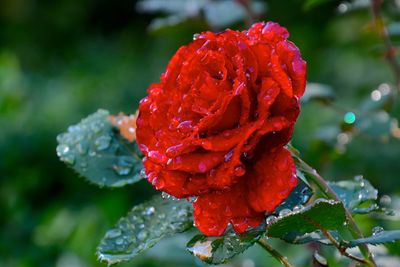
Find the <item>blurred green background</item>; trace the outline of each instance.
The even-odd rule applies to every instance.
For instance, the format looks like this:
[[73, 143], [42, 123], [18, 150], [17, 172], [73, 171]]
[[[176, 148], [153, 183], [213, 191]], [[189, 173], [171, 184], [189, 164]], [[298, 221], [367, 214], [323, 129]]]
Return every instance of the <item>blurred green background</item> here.
[[[57, 135], [100, 107], [115, 112], [133, 113], [149, 84], [158, 80], [168, 61], [178, 47], [191, 41], [194, 33], [210, 29], [219, 30], [228, 27], [243, 30], [246, 26], [245, 13], [237, 6], [215, 6], [215, 2], [228, 1], [184, 0], [151, 0], [138, 3], [133, 0], [108, 1], [104, 0], [1, 0], [0, 8], [0, 266], [13, 267], [38, 266], [77, 267], [106, 265], [96, 261], [95, 248], [105, 231], [110, 227], [134, 205], [148, 198], [153, 191], [146, 181], [120, 189], [101, 189], [87, 183], [57, 159], [55, 151]], [[400, 114], [394, 78], [388, 65], [384, 60], [384, 48], [374, 26], [369, 7], [369, 1], [331, 1], [269, 0], [254, 3], [254, 12], [263, 20], [273, 20], [288, 28], [291, 34], [291, 40], [297, 44], [308, 64], [309, 93], [303, 102], [302, 112], [294, 134], [293, 143], [302, 153], [304, 158], [328, 178], [334, 180], [351, 179], [356, 175], [364, 175], [381, 193], [392, 196], [392, 205], [399, 208], [400, 178], [400, 136], [397, 121]], [[189, 255], [183, 248], [189, 236], [181, 235], [165, 241], [126, 266], [203, 266], [200, 262]], [[400, 1], [384, 1], [384, 17], [396, 46], [400, 43]], [[279, 266], [272, 258], [257, 248], [253, 248], [226, 266]], [[308, 266], [312, 250], [278, 243], [279, 247], [299, 266]], [[399, 228], [398, 215], [389, 220], [376, 217], [362, 220], [363, 229], [368, 234], [377, 223], [388, 229]], [[396, 260], [400, 254], [400, 248], [394, 244], [386, 248]]]

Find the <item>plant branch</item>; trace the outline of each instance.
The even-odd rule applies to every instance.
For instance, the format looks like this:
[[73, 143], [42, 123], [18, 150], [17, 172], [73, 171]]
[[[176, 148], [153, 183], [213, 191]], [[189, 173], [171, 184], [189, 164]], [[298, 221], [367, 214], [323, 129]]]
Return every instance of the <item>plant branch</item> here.
[[363, 259], [350, 254], [347, 252], [345, 247], [341, 246], [341, 244], [337, 242], [337, 240], [333, 237], [329, 231], [321, 229], [321, 230], [323, 233], [339, 251], [342, 255], [367, 266], [375, 266], [371, 264], [370, 263], [370, 262]]
[[281, 254], [269, 244], [263, 239], [260, 239], [256, 242], [263, 248], [276, 259], [284, 266], [287, 267], [295, 267], [288, 261], [287, 257], [286, 257]]
[[386, 52], [385, 53], [385, 57], [392, 69], [392, 71], [395, 77], [397, 89], [400, 90], [400, 64], [397, 60], [396, 55], [397, 52], [395, 47], [393, 45], [387, 29], [383, 20], [382, 15], [382, 11], [381, 9], [383, 0], [371, 0], [371, 8], [376, 27], [380, 35], [383, 40]]
[[[304, 172], [308, 174], [312, 180], [324, 194], [328, 197], [337, 201], [343, 202], [335, 192], [317, 171], [301, 159], [293, 148], [290, 148], [293, 156], [297, 159], [299, 168]], [[351, 233], [354, 238], [363, 238], [363, 234], [356, 223], [350, 211], [343, 204], [348, 222], [349, 229]], [[373, 257], [366, 244], [362, 244], [358, 246], [358, 247], [370, 266], [376, 266]]]

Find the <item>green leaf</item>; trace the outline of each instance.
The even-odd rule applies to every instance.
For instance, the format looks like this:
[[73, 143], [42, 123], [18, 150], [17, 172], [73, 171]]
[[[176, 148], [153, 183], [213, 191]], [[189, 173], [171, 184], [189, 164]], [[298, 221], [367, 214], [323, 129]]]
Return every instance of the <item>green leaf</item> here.
[[[282, 239], [286, 242], [293, 244], [303, 244], [311, 242], [318, 242], [325, 245], [329, 245], [333, 244], [323, 235], [323, 233], [319, 230], [313, 232], [304, 234], [305, 235], [300, 235], [296, 232], [291, 232], [283, 237]], [[337, 239], [339, 239], [339, 235], [337, 231], [330, 231], [331, 235]]]
[[300, 236], [320, 229], [327, 230], [336, 230], [342, 227], [346, 220], [345, 210], [341, 202], [333, 201], [334, 200], [319, 199], [312, 204], [300, 210], [286, 214], [286, 215], [278, 217], [273, 223], [271, 223], [267, 229], [267, 235], [271, 237], [281, 238], [282, 240], [293, 238], [294, 235]]
[[195, 236], [188, 242], [187, 246], [187, 250], [195, 256], [207, 263], [212, 264], [220, 264], [224, 263], [233, 257], [243, 252], [253, 245], [262, 235], [263, 231], [252, 230], [241, 235], [234, 234], [220, 237], [208, 237], [200, 234]]
[[103, 110], [102, 109], [84, 119], [79, 123], [69, 127], [67, 132], [60, 134], [57, 138], [58, 144], [57, 149], [57, 153], [61, 160], [71, 167], [79, 174], [84, 177], [89, 181], [100, 186], [119, 187], [139, 181], [141, 177], [140, 172], [143, 168], [140, 156], [140, 153], [135, 144], [129, 142], [120, 135], [117, 128], [112, 125], [108, 118], [110, 112]]
[[[356, 176], [354, 180], [347, 180], [329, 183], [331, 187], [336, 193], [340, 198], [348, 209], [349, 209], [354, 213], [366, 213], [374, 210], [378, 208], [377, 204], [375, 203], [378, 197], [378, 191], [371, 185], [369, 181], [365, 179], [361, 176]], [[368, 207], [360, 207], [364, 203], [369, 203]]]
[[301, 208], [304, 204], [308, 202], [313, 193], [306, 180], [303, 173], [298, 169], [297, 170], [298, 184], [293, 190], [285, 201], [278, 206], [275, 210], [275, 213], [278, 213], [283, 210], [286, 209]]
[[391, 231], [383, 231], [377, 232], [371, 236], [369, 237], [353, 240], [344, 243], [343, 245], [347, 247], [355, 247], [361, 244], [366, 244], [377, 245], [391, 242], [395, 242], [396, 240], [400, 240], [400, 230], [395, 230]]
[[115, 227], [107, 232], [101, 242], [97, 249], [98, 259], [106, 261], [111, 264], [123, 261], [128, 261], [143, 251], [150, 248], [163, 238], [174, 234], [184, 232], [193, 226], [192, 210], [192, 206], [187, 200], [175, 200], [163, 199], [159, 195], [147, 202], [136, 206], [125, 217], [121, 218]]

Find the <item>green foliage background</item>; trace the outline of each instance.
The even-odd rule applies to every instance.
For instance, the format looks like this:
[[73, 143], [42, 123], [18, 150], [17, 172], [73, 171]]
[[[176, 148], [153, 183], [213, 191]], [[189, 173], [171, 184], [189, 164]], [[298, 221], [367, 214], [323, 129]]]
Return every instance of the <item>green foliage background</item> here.
[[[60, 0], [56, 1], [14, 0], [0, 1], [0, 266], [14, 267], [37, 266], [105, 266], [95, 260], [95, 248], [105, 231], [109, 228], [134, 205], [148, 199], [155, 192], [146, 181], [119, 189], [101, 189], [87, 183], [58, 160], [55, 151], [57, 134], [99, 108], [104, 108], [114, 112], [134, 113], [149, 84], [157, 80], [170, 58], [178, 47], [191, 41], [193, 34], [210, 28], [201, 15], [174, 26], [149, 31], [148, 27], [152, 19], [161, 14], [144, 14], [136, 12], [134, 0], [113, 1], [99, 0]], [[296, 128], [293, 143], [303, 154], [304, 158], [331, 180], [351, 179], [356, 175], [363, 174], [383, 194], [392, 195], [392, 205], [400, 207], [400, 178], [400, 140], [391, 135], [387, 124], [373, 120], [374, 112], [362, 117], [372, 125], [360, 134], [355, 134], [348, 144], [338, 144], [337, 137], [341, 131], [357, 131], [354, 126], [343, 123], [343, 116], [346, 111], [358, 112], [370, 97], [371, 92], [384, 83], [393, 84], [392, 72], [383, 58], [384, 51], [381, 40], [374, 30], [369, 10], [363, 8], [340, 14], [340, 1], [269, 0], [263, 19], [276, 21], [290, 30], [291, 38], [300, 48], [308, 64], [308, 81], [331, 86], [335, 100], [333, 106], [323, 101], [310, 101], [303, 104], [303, 110]], [[189, 236], [182, 235], [163, 242], [127, 266], [203, 266], [184, 249]], [[231, 266], [276, 266], [276, 261], [257, 248], [252, 248], [233, 262]], [[310, 250], [279, 243], [281, 247], [298, 266], [308, 266]], [[385, 1], [385, 19], [392, 27], [395, 46], [400, 40], [396, 34], [396, 22], [400, 17], [400, 7], [393, 1]], [[389, 221], [377, 218], [363, 219], [361, 223], [365, 232], [369, 232], [373, 226], [379, 224], [388, 229], [399, 228], [398, 216]], [[393, 119], [400, 119], [398, 105], [383, 106]], [[386, 246], [393, 256], [400, 255], [399, 244]], [[244, 29], [246, 24], [239, 22], [230, 26], [236, 29]]]

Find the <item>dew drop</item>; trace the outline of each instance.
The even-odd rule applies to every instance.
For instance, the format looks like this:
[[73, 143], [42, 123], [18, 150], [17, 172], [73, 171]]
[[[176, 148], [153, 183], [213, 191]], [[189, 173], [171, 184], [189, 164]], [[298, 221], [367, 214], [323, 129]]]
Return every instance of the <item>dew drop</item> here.
[[167, 160], [166, 156], [160, 153], [159, 151], [153, 150], [154, 151], [149, 151], [148, 153], [148, 157], [157, 163], [161, 163]]
[[155, 212], [155, 208], [151, 206], [151, 207], [146, 208], [142, 213], [142, 215], [150, 216], [154, 214]]
[[292, 211], [289, 209], [283, 209], [279, 212], [279, 216], [282, 217], [289, 215]]
[[122, 238], [118, 238], [117, 240], [116, 238], [115, 244], [118, 245], [123, 245], [124, 243], [124, 239]]
[[131, 171], [132, 167], [128, 165], [127, 166], [119, 165], [113, 165], [113, 167], [112, 167], [116, 174], [122, 176], [128, 175]]
[[271, 215], [267, 217], [266, 220], [266, 224], [269, 225], [273, 224], [276, 220], [277, 222], [277, 217], [273, 215]]
[[372, 235], [376, 235], [382, 233], [384, 230], [384, 228], [380, 226], [375, 226], [372, 230]]
[[87, 153], [89, 146], [87, 142], [85, 141], [81, 141], [83, 142], [78, 143], [76, 147], [77, 151], [82, 155], [85, 155]]
[[107, 239], [113, 239], [118, 237], [121, 236], [122, 233], [120, 229], [114, 228], [116, 229], [112, 229], [106, 232], [105, 237]]
[[140, 178], [145, 179], [147, 178], [145, 169], [141, 169], [139, 174]]
[[143, 230], [139, 232], [137, 236], [138, 239], [142, 241], [146, 239], [148, 235], [148, 233], [144, 230]]
[[384, 207], [388, 207], [390, 206], [392, 201], [390, 196], [386, 195], [382, 195], [382, 196], [379, 201], [380, 205]]
[[111, 141], [111, 137], [108, 135], [102, 135], [96, 139], [94, 143], [96, 147], [99, 151], [107, 149], [110, 145]]
[[303, 205], [297, 205], [293, 207], [293, 212], [299, 212], [300, 211], [304, 208]]
[[199, 162], [198, 167], [199, 172], [202, 173], [206, 172], [207, 168], [207, 164], [203, 162]]
[[227, 162], [232, 158], [233, 154], [233, 152], [235, 151], [231, 150], [229, 152], [225, 154], [224, 158], [225, 162]]
[[61, 157], [68, 153], [70, 150], [69, 146], [63, 144], [59, 144], [61, 145], [58, 145], [56, 151], [57, 151], [57, 155], [60, 157]]
[[235, 176], [243, 176], [246, 172], [246, 171], [245, 167], [241, 164], [239, 165], [238, 165], [234, 168], [234, 172]]

